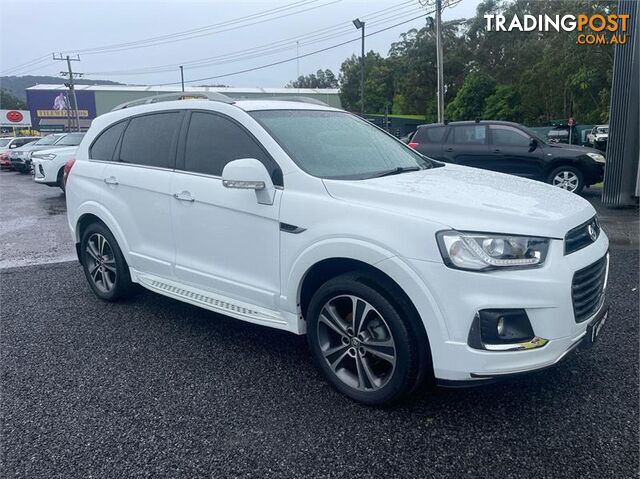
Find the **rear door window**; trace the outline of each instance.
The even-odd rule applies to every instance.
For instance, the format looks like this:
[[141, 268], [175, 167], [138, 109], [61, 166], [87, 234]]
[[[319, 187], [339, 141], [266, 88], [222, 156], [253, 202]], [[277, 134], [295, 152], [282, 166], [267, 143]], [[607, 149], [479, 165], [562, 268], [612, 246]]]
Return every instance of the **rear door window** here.
[[261, 147], [254, 138], [239, 125], [229, 119], [219, 115], [201, 112], [193, 112], [190, 119], [185, 148], [185, 170], [188, 171], [216, 176], [221, 176], [224, 168], [228, 163], [236, 159], [251, 158], [257, 159], [264, 164], [275, 185], [282, 186], [282, 175], [278, 166], [275, 162]]
[[163, 112], [131, 118], [122, 139], [119, 158], [123, 162], [147, 166], [163, 168], [174, 168], [175, 146], [182, 116], [182, 112]]
[[101, 133], [91, 146], [89, 156], [91, 159], [105, 161], [112, 161], [114, 156], [115, 151], [117, 144], [126, 125], [126, 120], [109, 127]]
[[483, 125], [462, 125], [453, 127], [453, 143], [457, 144], [476, 145], [486, 145], [486, 127]]
[[442, 143], [444, 135], [446, 128], [445, 126], [437, 126], [435, 127], [427, 127], [419, 128], [416, 133], [412, 140], [413, 141], [419, 143]]

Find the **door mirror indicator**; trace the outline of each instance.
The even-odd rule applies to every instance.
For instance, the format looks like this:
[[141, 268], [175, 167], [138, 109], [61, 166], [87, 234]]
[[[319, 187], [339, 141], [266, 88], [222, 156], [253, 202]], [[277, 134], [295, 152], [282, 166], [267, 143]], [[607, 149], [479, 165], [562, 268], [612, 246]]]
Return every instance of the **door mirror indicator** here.
[[256, 196], [258, 203], [272, 205], [275, 197], [275, 188], [268, 172], [264, 165], [258, 159], [248, 158], [231, 161], [225, 166], [222, 173], [222, 181], [224, 187], [232, 189], [250, 189], [255, 191]]

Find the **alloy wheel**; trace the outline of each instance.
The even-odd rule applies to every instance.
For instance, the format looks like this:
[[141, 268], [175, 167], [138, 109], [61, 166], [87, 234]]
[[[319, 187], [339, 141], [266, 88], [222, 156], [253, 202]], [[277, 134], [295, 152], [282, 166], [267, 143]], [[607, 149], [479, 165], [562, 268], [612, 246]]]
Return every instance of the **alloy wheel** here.
[[579, 178], [574, 172], [570, 171], [559, 171], [554, 177], [552, 181], [552, 185], [564, 189], [568, 191], [573, 192], [578, 188], [579, 182]]
[[116, 262], [114, 253], [106, 238], [101, 233], [94, 233], [88, 238], [86, 249], [86, 260], [87, 268], [90, 277], [97, 289], [104, 293], [108, 293], [114, 288], [116, 280]]
[[353, 295], [341, 295], [331, 298], [322, 308], [317, 325], [317, 333], [322, 356], [335, 376], [349, 386], [361, 391], [370, 392], [384, 387], [392, 376], [396, 365], [396, 349], [392, 332], [381, 314], [368, 301]]

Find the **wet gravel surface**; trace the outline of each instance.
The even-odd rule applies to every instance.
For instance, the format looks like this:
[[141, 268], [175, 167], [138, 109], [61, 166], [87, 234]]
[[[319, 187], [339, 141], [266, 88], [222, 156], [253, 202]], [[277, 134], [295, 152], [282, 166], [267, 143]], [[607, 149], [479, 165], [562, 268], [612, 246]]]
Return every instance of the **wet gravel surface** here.
[[30, 174], [21, 174], [17, 172], [2, 170], [0, 176], [0, 268], [12, 267], [75, 259], [75, 251], [67, 223], [65, 197], [60, 188], [35, 183]]
[[236, 321], [147, 292], [125, 303], [105, 304], [91, 295], [79, 266], [72, 263], [16, 268], [0, 272], [0, 366], [2, 370], [1, 407], [1, 476], [30, 478], [77, 477], [373, 477], [519, 477], [638, 477], [638, 252], [632, 249], [612, 248], [609, 296], [613, 310], [599, 342], [592, 351], [576, 353], [553, 369], [502, 383], [469, 390], [430, 390], [387, 409], [366, 408], [347, 400], [326, 384], [311, 363], [304, 338]]

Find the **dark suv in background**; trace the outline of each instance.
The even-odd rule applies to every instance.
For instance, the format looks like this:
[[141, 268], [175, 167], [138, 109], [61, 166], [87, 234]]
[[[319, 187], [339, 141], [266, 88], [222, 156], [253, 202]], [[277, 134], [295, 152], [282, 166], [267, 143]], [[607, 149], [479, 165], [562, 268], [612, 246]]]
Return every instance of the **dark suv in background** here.
[[521, 124], [499, 121], [466, 121], [441, 124], [432, 124], [419, 126], [409, 145], [424, 155], [441, 161], [506, 173], [546, 182], [553, 185], [579, 194], [584, 187], [600, 182], [603, 178], [605, 158], [600, 151], [586, 147], [564, 144], [548, 144]]

